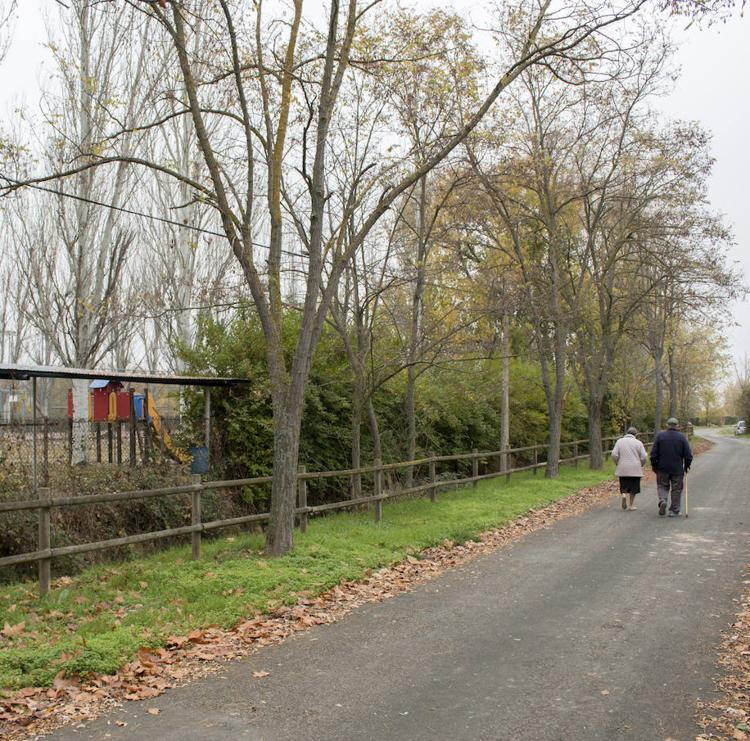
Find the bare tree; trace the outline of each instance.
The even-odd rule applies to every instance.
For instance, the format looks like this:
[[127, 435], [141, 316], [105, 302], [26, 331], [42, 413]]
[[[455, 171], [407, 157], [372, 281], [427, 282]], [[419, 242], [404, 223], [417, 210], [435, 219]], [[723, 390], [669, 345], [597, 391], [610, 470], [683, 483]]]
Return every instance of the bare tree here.
[[558, 87], [557, 80], [544, 69], [526, 71], [523, 77], [523, 87], [513, 98], [513, 115], [519, 123], [517, 135], [506, 141], [501, 158], [489, 171], [469, 149], [470, 160], [486, 191], [497, 221], [504, 226], [504, 234], [495, 242], [518, 266], [525, 299], [524, 313], [531, 323], [547, 404], [549, 423], [549, 439], [546, 476], [557, 477], [559, 466], [563, 405], [569, 383], [567, 376], [571, 336], [579, 306], [584, 274], [582, 263], [577, 258], [577, 232], [572, 216], [580, 192], [566, 169], [582, 131], [588, 128], [588, 119], [568, 118], [567, 113], [582, 99], [579, 89], [567, 86]]
[[638, 285], [654, 286], [641, 305], [634, 325], [636, 336], [652, 357], [655, 400], [654, 424], [657, 429], [661, 426], [664, 386], [670, 390], [670, 415], [677, 415], [677, 385], [669, 363], [674, 361], [681, 326], [726, 314], [731, 298], [742, 294], [744, 288], [735, 268], [727, 264], [726, 251], [733, 237], [720, 218], [707, 208], [707, 180], [713, 161], [708, 151], [709, 136], [695, 124], [677, 124], [649, 134], [649, 145], [663, 184], [650, 204], [646, 216], [650, 221], [647, 237], [650, 260], [639, 270]]
[[[114, 348], [120, 334], [115, 329], [129, 314], [123, 304], [126, 268], [136, 236], [135, 229], [123, 219], [119, 209], [133, 196], [132, 166], [123, 158], [109, 174], [83, 168], [52, 195], [36, 191], [33, 201], [18, 202], [15, 217], [19, 267], [23, 279], [32, 286], [27, 316], [64, 364], [81, 367], [97, 366]], [[84, 0], [74, 0], [57, 11], [60, 23], [50, 35], [57, 66], [57, 88], [46, 92], [44, 117], [52, 132], [45, 145], [44, 160], [49, 169], [59, 169], [72, 160], [88, 162], [109, 149], [127, 157], [140, 142], [134, 133], [119, 139], [117, 149], [110, 148], [106, 138], [112, 127], [131, 126], [139, 114], [145, 90], [141, 79], [149, 59], [146, 25], [136, 11]], [[74, 382], [74, 463], [85, 462], [85, 438], [88, 416], [88, 391], [86, 381]], [[103, 201], [113, 208], [102, 208]]]
[[[437, 10], [422, 14], [399, 9], [388, 21], [390, 26], [385, 35], [389, 47], [397, 46], [403, 58], [379, 71], [382, 94], [388, 101], [398, 125], [397, 133], [407, 146], [408, 159], [416, 170], [437, 151], [460, 123], [460, 114], [475, 102], [478, 75], [481, 65], [467, 26], [459, 15]], [[432, 249], [439, 236], [438, 224], [440, 215], [458, 181], [444, 162], [442, 168], [425, 175], [411, 188], [405, 192], [399, 210], [401, 224], [399, 254], [412, 276], [411, 308], [407, 335], [405, 413], [407, 425], [407, 460], [416, 458], [416, 385], [418, 377], [425, 367], [421, 357], [426, 340], [424, 322], [424, 302]], [[406, 469], [406, 487], [412, 486], [413, 468]]]
[[17, 8], [17, 0], [0, 0], [0, 63], [5, 57], [11, 44], [14, 28], [14, 14]]
[[[515, 7], [506, 10], [519, 43], [491, 87], [462, 126], [445, 138], [418, 167], [402, 175], [403, 161], [385, 157], [380, 166], [362, 173], [348, 186], [360, 195], [392, 173], [392, 182], [352, 238], [344, 240], [348, 214], [327, 214], [330, 171], [326, 159], [335, 130], [330, 123], [340, 113], [339, 94], [345, 76], [377, 60], [354, 60], [351, 51], [359, 25], [374, 6], [360, 7], [356, 0], [349, 0], [344, 11], [336, 0], [328, 8], [328, 27], [320, 36], [303, 23], [302, 0], [295, 1], [284, 26], [268, 22], [259, 1], [253, 18], [246, 11], [246, 4], [220, 0], [212, 21], [212, 38], [202, 45], [201, 53], [210, 56], [214, 77], [208, 78], [196, 74], [205, 64], [190, 53], [194, 3], [173, 1], [145, 4], [149, 17], [158, 21], [176, 51], [188, 101], [184, 113], [192, 117], [207, 176], [197, 182], [165, 164], [126, 154], [98, 156], [90, 152], [91, 161], [56, 171], [52, 177], [74, 177], [94, 167], [121, 162], [140, 163], [185, 182], [217, 210], [228, 242], [242, 270], [263, 328], [272, 389], [274, 421], [274, 474], [267, 551], [272, 554], [285, 553], [292, 545], [296, 474], [302, 407], [312, 356], [350, 255], [360, 248], [371, 229], [398, 198], [442, 162], [477, 125], [504, 90], [527, 68], [549, 59], [571, 55], [584, 42], [607, 30], [638, 11], [644, 0], [629, 1], [618, 7], [583, 4], [552, 13], [549, 0], [539, 3], [529, 15]], [[281, 339], [284, 206], [296, 229], [305, 263], [305, 291], [294, 355], [287, 366]], [[241, 135], [230, 149], [211, 136], [205, 120], [218, 115]], [[254, 212], [261, 197], [268, 226], [267, 250], [259, 264]], [[213, 84], [224, 89], [224, 104], [219, 110], [206, 107], [202, 98]], [[151, 124], [160, 126], [165, 114], [156, 111]], [[283, 43], [279, 36], [280, 28], [286, 29]]]
[[638, 281], [639, 271], [653, 259], [647, 248], [650, 221], [648, 217], [650, 206], [668, 188], [673, 186], [671, 175], [654, 156], [643, 130], [650, 118], [649, 99], [662, 89], [663, 83], [670, 78], [665, 68], [670, 50], [661, 33], [649, 25], [644, 25], [637, 43], [624, 56], [623, 62], [601, 82], [584, 82], [594, 101], [590, 128], [585, 131], [573, 156], [573, 176], [578, 182], [580, 197], [577, 204], [580, 217], [581, 266], [588, 279], [583, 284], [583, 309], [574, 328], [575, 359], [581, 369], [583, 394], [588, 408], [589, 452], [591, 468], [599, 468], [603, 465], [602, 420], [604, 402], [609, 390], [611, 369], [619, 345], [626, 336], [633, 317], [657, 284]]
[[[139, 251], [138, 278], [143, 311], [139, 319], [139, 339], [144, 348], [148, 367], [167, 367], [177, 372], [185, 370], [181, 351], [192, 347], [196, 337], [197, 323], [201, 317], [217, 316], [238, 303], [242, 279], [231, 275], [235, 262], [231, 252], [226, 250], [214, 209], [194, 193], [189, 181], [201, 179], [203, 163], [193, 122], [190, 116], [181, 114], [185, 109], [187, 99], [176, 53], [171, 44], [154, 43], [152, 54], [159, 56], [157, 64], [148, 66], [149, 86], [164, 91], [166, 121], [160, 126], [147, 130], [143, 148], [151, 162], [166, 161], [187, 179], [165, 178], [155, 171], [140, 172], [151, 213], [169, 216], [147, 221], [144, 248]], [[197, 5], [190, 52], [197, 60], [204, 37], [201, 18], [211, 4], [205, 0]], [[210, 136], [217, 136], [220, 120], [216, 118], [207, 122]], [[197, 70], [202, 76], [210, 71]]]

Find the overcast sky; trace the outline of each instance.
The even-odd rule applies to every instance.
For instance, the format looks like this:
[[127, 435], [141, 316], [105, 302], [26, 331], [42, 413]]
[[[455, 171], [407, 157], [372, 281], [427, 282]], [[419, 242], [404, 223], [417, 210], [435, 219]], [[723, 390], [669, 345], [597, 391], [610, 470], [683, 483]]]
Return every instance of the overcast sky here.
[[[672, 95], [660, 102], [664, 112], [670, 117], [699, 121], [713, 132], [713, 151], [716, 163], [710, 186], [711, 198], [714, 208], [723, 213], [735, 232], [736, 244], [732, 250], [732, 258], [740, 264], [746, 277], [750, 281], [750, 190], [747, 183], [750, 172], [750, 20], [741, 18], [738, 14], [727, 23], [710, 28], [676, 29], [675, 39], [680, 45], [677, 61], [682, 69], [682, 75]], [[21, 0], [12, 47], [1, 69], [0, 107], [5, 109], [3, 117], [12, 116], [14, 107], [23, 101], [33, 109], [37, 106], [40, 81], [44, 80], [47, 55], [43, 46], [45, 39], [43, 12], [54, 12], [52, 0]], [[744, 302], [733, 307], [736, 325], [726, 330], [736, 359], [750, 353], [750, 303]], [[419, 0], [419, 6], [434, 5], [428, 0]], [[457, 2], [441, 3], [466, 8], [465, 4]]]
[[[699, 121], [713, 132], [712, 150], [716, 161], [710, 185], [711, 200], [715, 209], [725, 214], [734, 231], [736, 242], [731, 255], [743, 268], [746, 280], [750, 281], [750, 190], [747, 185], [750, 174], [750, 19], [737, 16], [725, 25], [709, 29], [692, 29], [675, 34], [681, 45], [678, 61], [682, 68], [682, 75], [673, 94], [662, 102], [663, 110], [673, 117]], [[750, 302], [735, 305], [734, 315], [737, 326], [730, 327], [727, 332], [734, 356], [739, 359], [750, 352]]]

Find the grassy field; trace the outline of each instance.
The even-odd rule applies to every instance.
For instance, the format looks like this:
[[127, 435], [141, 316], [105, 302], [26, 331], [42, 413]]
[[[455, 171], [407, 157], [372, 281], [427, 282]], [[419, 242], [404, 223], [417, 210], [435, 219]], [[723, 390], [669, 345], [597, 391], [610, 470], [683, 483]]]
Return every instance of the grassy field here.
[[510, 486], [502, 479], [481, 482], [476, 489], [468, 488], [440, 494], [436, 504], [424, 499], [386, 504], [381, 524], [374, 524], [370, 512], [342, 513], [311, 521], [307, 534], [296, 533], [294, 552], [277, 560], [263, 558], [262, 538], [259, 534], [227, 537], [205, 542], [202, 561], [191, 561], [189, 546], [171, 549], [150, 557], [121, 564], [94, 567], [74, 577], [58, 577], [49, 596], [38, 598], [34, 582], [0, 587], [0, 687], [48, 686], [62, 668], [68, 673], [115, 672], [143, 646], [156, 647], [164, 644], [168, 636], [212, 625], [231, 627], [245, 617], [296, 601], [300, 592], [316, 595], [345, 580], [355, 580], [380, 567], [391, 564], [443, 540], [464, 541], [492, 527], [503, 525], [531, 508], [542, 506], [613, 476], [610, 463], [604, 471], [565, 468], [557, 481], [525, 474], [515, 476]]

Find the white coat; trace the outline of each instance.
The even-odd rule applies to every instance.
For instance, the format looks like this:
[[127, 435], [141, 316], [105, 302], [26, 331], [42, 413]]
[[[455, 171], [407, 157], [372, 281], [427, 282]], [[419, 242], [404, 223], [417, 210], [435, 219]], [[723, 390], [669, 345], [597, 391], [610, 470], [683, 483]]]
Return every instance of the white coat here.
[[643, 477], [643, 466], [647, 460], [647, 454], [644, 445], [634, 435], [626, 434], [625, 436], [617, 440], [611, 454], [612, 458], [616, 464], [615, 474], [619, 477]]

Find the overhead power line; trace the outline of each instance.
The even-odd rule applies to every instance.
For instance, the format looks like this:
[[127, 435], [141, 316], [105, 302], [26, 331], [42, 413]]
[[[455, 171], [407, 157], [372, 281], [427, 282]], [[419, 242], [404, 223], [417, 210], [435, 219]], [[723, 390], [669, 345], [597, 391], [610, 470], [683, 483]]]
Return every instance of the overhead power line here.
[[[164, 217], [139, 211], [108, 203], [34, 183], [28, 183], [16, 180], [5, 175], [0, 175], [2, 179], [15, 185], [32, 188], [37, 190], [101, 207], [171, 225], [222, 238], [226, 238], [226, 234]], [[251, 241], [251, 245], [265, 249], [269, 249], [268, 245]], [[302, 257], [307, 257], [300, 253], [285, 251], [286, 254]]]
[[[18, 186], [31, 188], [36, 190], [96, 206], [171, 225], [216, 237], [226, 239], [226, 234], [164, 217], [124, 207], [52, 188], [36, 183], [30, 183], [17, 180], [6, 175], [0, 175], [3, 180]], [[435, 282], [427, 282], [431, 287], [469, 293], [467, 290]], [[282, 253], [288, 256], [304, 258], [310, 257], [305, 254], [282, 249]], [[408, 282], [411, 280], [403, 276], [385, 272], [384, 276], [393, 279]], [[251, 241], [251, 245], [264, 249], [270, 249], [269, 245]]]

